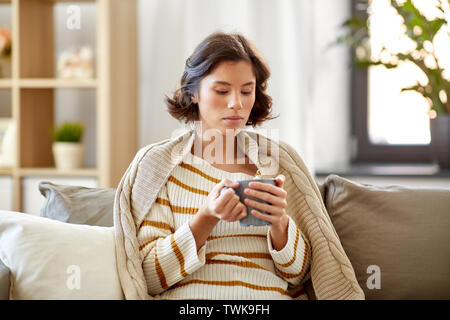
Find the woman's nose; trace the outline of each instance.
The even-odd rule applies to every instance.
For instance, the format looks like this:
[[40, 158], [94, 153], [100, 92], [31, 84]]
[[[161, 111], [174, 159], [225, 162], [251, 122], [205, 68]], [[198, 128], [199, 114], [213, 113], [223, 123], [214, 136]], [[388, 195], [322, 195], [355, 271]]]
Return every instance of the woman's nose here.
[[242, 103], [240, 98], [238, 94], [234, 94], [231, 98], [228, 104], [228, 108], [233, 109], [238, 109], [236, 110], [242, 109]]

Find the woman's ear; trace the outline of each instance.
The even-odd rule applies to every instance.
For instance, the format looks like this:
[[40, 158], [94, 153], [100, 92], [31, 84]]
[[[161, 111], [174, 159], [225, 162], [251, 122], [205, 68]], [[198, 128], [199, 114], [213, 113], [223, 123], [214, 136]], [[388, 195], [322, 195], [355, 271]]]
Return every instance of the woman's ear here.
[[198, 100], [196, 96], [197, 95], [192, 95], [191, 98], [192, 103], [197, 104], [198, 104]]

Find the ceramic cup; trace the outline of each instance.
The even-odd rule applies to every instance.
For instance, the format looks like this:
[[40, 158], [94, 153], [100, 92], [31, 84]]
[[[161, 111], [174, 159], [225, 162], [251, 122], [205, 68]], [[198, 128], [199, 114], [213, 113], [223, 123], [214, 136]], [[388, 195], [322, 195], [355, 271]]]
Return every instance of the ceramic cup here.
[[[240, 226], [261, 226], [270, 225], [270, 223], [266, 221], [257, 218], [251, 214], [251, 210], [255, 209], [265, 214], [270, 214], [262, 210], [245, 204], [245, 199], [247, 198], [263, 203], [267, 204], [268, 202], [248, 195], [244, 193], [244, 189], [249, 188], [249, 183], [253, 181], [275, 185], [275, 179], [252, 179], [248, 180], [236, 180], [239, 182], [239, 186], [235, 188], [232, 188], [239, 197], [241, 202], [246, 206], [247, 212], [247, 216], [240, 220]], [[229, 187], [223, 187], [220, 194], [226, 191]], [[259, 190], [263, 193], [264, 191]]]

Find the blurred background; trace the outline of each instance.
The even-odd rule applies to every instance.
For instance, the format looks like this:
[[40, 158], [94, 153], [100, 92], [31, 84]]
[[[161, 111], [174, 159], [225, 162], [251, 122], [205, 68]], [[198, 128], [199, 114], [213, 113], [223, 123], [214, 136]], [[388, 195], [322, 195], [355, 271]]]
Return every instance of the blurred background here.
[[[264, 123], [261, 129], [278, 129], [279, 138], [291, 144], [298, 152], [319, 184], [330, 174], [337, 174], [362, 183], [395, 184], [409, 186], [450, 187], [450, 170], [438, 163], [431, 150], [430, 117], [446, 118], [430, 108], [430, 100], [414, 90], [402, 92], [402, 88], [420, 83], [426, 89], [428, 79], [423, 70], [394, 56], [411, 50], [428, 55], [438, 51], [433, 70], [443, 70], [442, 74], [448, 79], [450, 49], [448, 18], [449, 14], [448, 1], [412, 1], [428, 20], [445, 20], [426, 43], [417, 38], [427, 30], [424, 25], [411, 34], [419, 45], [412, 46], [404, 36], [409, 34], [404, 20], [387, 0], [362, 1], [354, 0], [124, 0], [73, 2], [48, 1], [4, 1], [0, 6], [0, 23], [10, 34], [13, 54], [1, 56], [2, 78], [0, 82], [0, 118], [5, 120], [5, 135], [8, 127], [16, 133], [11, 142], [3, 141], [3, 149], [14, 150], [12, 161], [3, 151], [4, 163], [0, 173], [0, 209], [38, 213], [43, 200], [38, 188], [40, 181], [96, 187], [115, 187], [138, 149], [148, 144], [169, 138], [181, 125], [167, 113], [163, 98], [178, 88], [185, 62], [198, 43], [214, 31], [240, 32], [253, 41], [269, 65], [271, 73], [267, 90], [273, 99], [273, 112], [280, 115], [277, 119]], [[28, 130], [36, 116], [30, 115], [30, 120], [24, 120], [27, 110], [40, 98], [40, 91], [45, 91], [49, 109], [42, 108], [42, 122], [56, 126], [68, 121], [78, 121], [84, 124], [84, 153], [81, 168], [60, 170], [56, 169], [50, 149], [53, 141], [44, 138], [47, 129]], [[355, 56], [362, 61], [369, 56], [374, 63], [359, 69], [354, 65]], [[50, 24], [44, 26], [43, 37], [36, 31], [44, 11]], [[39, 57], [32, 52], [41, 52], [41, 47], [48, 48], [42, 58], [49, 66], [41, 70]], [[445, 83], [440, 83], [445, 87], [437, 93], [441, 103], [448, 106]], [[48, 153], [48, 160], [36, 160], [35, 154]], [[441, 125], [441, 137], [449, 133], [448, 125]], [[27, 152], [44, 140], [48, 142], [42, 148]]]

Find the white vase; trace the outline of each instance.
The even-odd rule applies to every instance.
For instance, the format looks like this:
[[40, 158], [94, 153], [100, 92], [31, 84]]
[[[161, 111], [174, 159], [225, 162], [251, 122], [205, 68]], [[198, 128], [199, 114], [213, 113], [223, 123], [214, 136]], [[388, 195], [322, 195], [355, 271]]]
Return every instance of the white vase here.
[[66, 142], [54, 142], [52, 147], [56, 168], [60, 170], [67, 170], [81, 168], [82, 164], [84, 151], [84, 147], [82, 143]]

